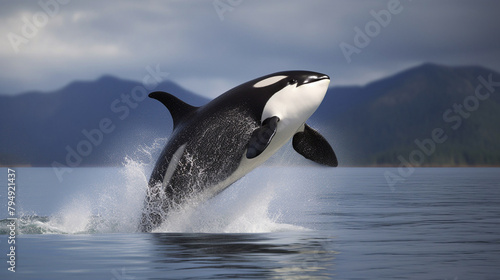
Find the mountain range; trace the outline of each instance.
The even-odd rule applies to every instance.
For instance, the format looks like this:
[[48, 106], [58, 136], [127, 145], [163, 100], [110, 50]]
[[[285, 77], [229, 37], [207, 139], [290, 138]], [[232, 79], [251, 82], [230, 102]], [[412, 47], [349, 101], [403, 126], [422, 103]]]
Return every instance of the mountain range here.
[[[478, 66], [453, 67], [433, 64], [424, 64], [363, 86], [330, 87], [322, 104], [308, 122], [326, 137], [336, 152], [341, 166], [396, 166], [408, 164], [422, 166], [500, 166], [500, 74], [492, 70]], [[157, 101], [147, 98], [147, 93], [154, 90], [166, 91], [193, 105], [200, 106], [210, 101], [206, 98], [189, 91], [170, 81], [147, 86], [137, 82], [106, 75], [94, 81], [75, 81], [60, 89], [52, 92], [30, 92], [14, 95], [0, 95], [0, 166], [108, 166], [121, 164], [127, 156], [133, 157], [146, 152], [154, 144], [162, 146], [172, 129], [172, 120], [166, 109]]]

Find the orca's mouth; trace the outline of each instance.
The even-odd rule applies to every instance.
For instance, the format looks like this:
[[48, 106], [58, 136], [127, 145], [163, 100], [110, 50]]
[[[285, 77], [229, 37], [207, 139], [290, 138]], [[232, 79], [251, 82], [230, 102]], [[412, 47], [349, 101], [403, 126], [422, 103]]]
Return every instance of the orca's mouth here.
[[323, 80], [330, 80], [330, 78], [328, 75], [324, 74], [320, 74], [316, 75], [311, 75], [304, 79], [300, 84], [300, 85], [305, 84], [309, 84]]

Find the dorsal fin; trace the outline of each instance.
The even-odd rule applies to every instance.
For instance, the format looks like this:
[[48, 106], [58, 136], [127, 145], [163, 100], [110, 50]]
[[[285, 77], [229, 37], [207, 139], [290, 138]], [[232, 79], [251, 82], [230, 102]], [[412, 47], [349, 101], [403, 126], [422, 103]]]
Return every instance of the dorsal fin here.
[[161, 102], [170, 112], [173, 120], [174, 128], [175, 129], [181, 120], [186, 116], [191, 113], [199, 107], [192, 106], [184, 102], [178, 98], [168, 93], [160, 91], [156, 91], [149, 94], [148, 96]]

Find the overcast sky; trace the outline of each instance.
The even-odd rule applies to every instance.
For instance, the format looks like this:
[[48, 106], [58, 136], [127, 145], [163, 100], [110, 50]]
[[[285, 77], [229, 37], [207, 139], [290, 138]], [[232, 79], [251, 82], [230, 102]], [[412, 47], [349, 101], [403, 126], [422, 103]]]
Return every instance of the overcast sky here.
[[207, 96], [213, 97], [238, 84], [262, 75], [278, 71], [300, 69], [322, 72], [331, 76], [333, 85], [363, 84], [425, 62], [453, 65], [480, 65], [500, 71], [500, 1], [472, 1], [455, 0], [443, 1], [391, 0], [371, 1], [293, 0], [280, 1], [260, 0], [156, 1], [110, 1], [42, 0], [38, 1], [0, 1], [0, 92], [10, 94], [36, 89], [45, 91], [59, 88], [74, 80], [93, 80], [104, 74], [140, 81], [147, 75], [146, 66], [159, 67], [162, 72], [168, 72], [170, 79], [186, 88]]

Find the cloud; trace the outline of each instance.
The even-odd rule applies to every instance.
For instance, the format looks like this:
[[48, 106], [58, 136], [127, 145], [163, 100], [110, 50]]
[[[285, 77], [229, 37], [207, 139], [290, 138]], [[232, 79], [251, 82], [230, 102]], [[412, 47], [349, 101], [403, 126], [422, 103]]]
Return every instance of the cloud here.
[[[499, 70], [500, 41], [496, 29], [500, 22], [496, 14], [500, 7], [499, 1], [400, 1], [401, 12], [392, 16], [389, 24], [381, 29], [360, 52], [352, 55], [350, 64], [338, 46], [343, 42], [354, 45], [355, 26], [363, 30], [368, 22], [375, 21], [370, 11], [379, 12], [397, 0], [357, 1], [300, 0], [278, 1], [221, 1], [229, 4], [238, 3], [223, 13], [223, 21], [210, 1], [70, 1], [55, 8], [54, 4], [64, 0], [42, 0], [54, 13], [50, 16], [37, 1], [5, 1], [0, 4], [0, 32], [3, 36], [0, 47], [0, 92], [13, 93], [34, 89], [49, 90], [58, 88], [73, 80], [94, 79], [105, 73], [139, 81], [145, 74], [145, 66], [160, 64], [162, 70], [170, 73], [170, 78], [191, 90], [213, 97], [242, 82], [271, 72], [293, 69], [303, 69], [324, 72], [333, 77], [332, 85], [362, 84], [424, 62], [451, 64], [478, 64]], [[16, 54], [7, 34], [23, 36], [22, 31], [27, 19], [34, 23], [34, 15], [43, 20], [41, 13], [46, 13], [48, 21], [36, 29], [36, 34], [20, 45]]]

